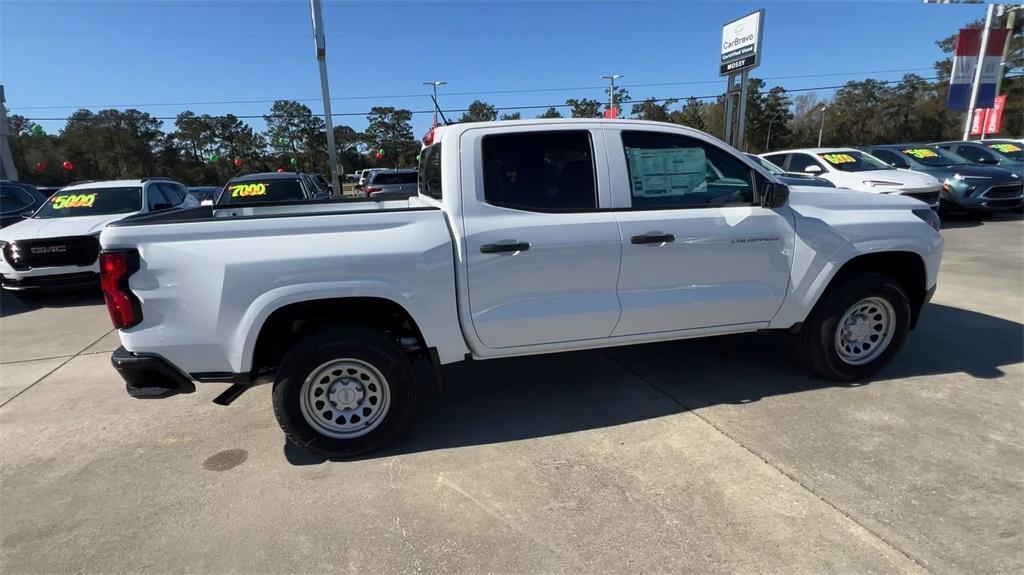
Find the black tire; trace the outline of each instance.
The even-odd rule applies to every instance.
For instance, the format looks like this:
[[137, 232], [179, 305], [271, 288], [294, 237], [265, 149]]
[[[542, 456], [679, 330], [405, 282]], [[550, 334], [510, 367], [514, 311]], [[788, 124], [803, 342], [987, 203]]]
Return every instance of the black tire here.
[[[846, 382], [860, 381], [869, 377], [885, 367], [902, 347], [909, 329], [911, 314], [909, 300], [903, 287], [890, 277], [875, 272], [849, 272], [834, 279], [803, 325], [801, 330], [795, 337], [796, 354], [800, 361], [823, 377], [832, 380]], [[847, 311], [867, 298], [884, 298], [892, 307], [895, 319], [893, 333], [886, 348], [871, 361], [858, 365], [853, 365], [844, 360], [837, 349], [836, 338], [839, 322]]]
[[[417, 392], [413, 371], [405, 353], [381, 331], [360, 326], [336, 325], [312, 333], [303, 338], [290, 349], [279, 366], [272, 392], [273, 404], [275, 415], [288, 440], [298, 446], [331, 458], [349, 458], [382, 448], [394, 440], [406, 426], [414, 412]], [[379, 424], [365, 435], [351, 438], [337, 438], [321, 433], [304, 417], [301, 404], [303, 384], [319, 366], [341, 358], [358, 360], [377, 370], [383, 377], [390, 394], [389, 404]]]

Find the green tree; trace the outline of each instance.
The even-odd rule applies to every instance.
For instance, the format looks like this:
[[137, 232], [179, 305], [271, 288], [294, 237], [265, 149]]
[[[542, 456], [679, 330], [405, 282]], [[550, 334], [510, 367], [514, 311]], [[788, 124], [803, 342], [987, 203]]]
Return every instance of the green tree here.
[[517, 120], [521, 119], [521, 114], [519, 111], [505, 114], [501, 114], [500, 119], [503, 120]]
[[554, 107], [549, 107], [546, 111], [536, 117], [539, 118], [544, 119], [559, 118], [563, 118], [562, 114]]
[[570, 99], [566, 100], [566, 104], [572, 108], [571, 113], [571, 117], [576, 118], [596, 118], [601, 117], [601, 109], [602, 103], [596, 100], [583, 98], [579, 100], [575, 99]]
[[705, 118], [707, 106], [700, 100], [693, 97], [689, 97], [681, 109], [671, 112], [669, 116], [669, 121], [703, 131], [707, 131], [707, 123]]
[[494, 106], [479, 100], [475, 100], [469, 106], [467, 111], [460, 117], [459, 122], [478, 122], [493, 121], [497, 119], [498, 113]]
[[[625, 105], [631, 101], [631, 97], [628, 89], [620, 86], [615, 87], [615, 106], [620, 110], [619, 117], [624, 117], [625, 113], [622, 113]], [[611, 91], [610, 87], [604, 90], [606, 98], [605, 110], [607, 110]]]
[[373, 107], [367, 117], [368, 125], [365, 134], [372, 150], [376, 151], [384, 150], [384, 157], [379, 160], [373, 160], [379, 165], [388, 165], [396, 167], [413, 166], [417, 164], [416, 157], [419, 151], [419, 145], [413, 136], [411, 125], [412, 113], [406, 109], [396, 109], [392, 107]]
[[323, 119], [314, 115], [309, 107], [299, 102], [287, 100], [277, 100], [272, 106], [269, 114], [264, 116], [267, 125], [265, 133], [273, 151], [284, 165], [288, 164], [293, 157], [297, 159], [302, 170], [325, 172], [327, 167], [325, 125]]
[[649, 98], [640, 103], [632, 105], [631, 113], [634, 118], [644, 120], [668, 122], [671, 118], [671, 111], [668, 109], [679, 101], [674, 99], [669, 99], [659, 103], [653, 98]]

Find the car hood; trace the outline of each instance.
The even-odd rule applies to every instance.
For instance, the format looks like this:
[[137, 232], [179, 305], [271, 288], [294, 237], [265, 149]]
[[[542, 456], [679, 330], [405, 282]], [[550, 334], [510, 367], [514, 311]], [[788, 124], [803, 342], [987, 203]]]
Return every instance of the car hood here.
[[861, 172], [858, 173], [862, 180], [876, 180], [897, 182], [901, 184], [905, 187], [911, 188], [931, 186], [937, 186], [940, 182], [933, 176], [922, 172], [905, 169], [898, 169], [894, 170], [877, 170]]
[[951, 178], [954, 174], [977, 178], [989, 178], [998, 181], [1019, 179], [1014, 176], [1014, 172], [1000, 167], [983, 165], [963, 164], [946, 167], [929, 169], [927, 172], [939, 179]]
[[93, 235], [99, 232], [108, 224], [125, 218], [131, 214], [108, 214], [100, 215], [53, 218], [29, 218], [11, 225], [0, 231], [0, 240], [5, 241], [58, 237]]
[[799, 212], [804, 208], [821, 208], [833, 210], [883, 210], [904, 208], [909, 209], [927, 208], [927, 205], [920, 201], [909, 197], [895, 194], [873, 194], [842, 188], [826, 188], [794, 185], [789, 187], [790, 192], [789, 203], [792, 208]]

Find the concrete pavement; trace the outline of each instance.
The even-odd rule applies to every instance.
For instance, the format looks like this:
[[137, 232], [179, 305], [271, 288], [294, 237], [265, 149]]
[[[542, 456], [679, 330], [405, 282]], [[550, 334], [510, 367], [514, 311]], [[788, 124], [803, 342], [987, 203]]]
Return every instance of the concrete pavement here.
[[937, 295], [899, 357], [879, 378], [860, 386], [837, 386], [814, 378], [793, 362], [784, 337], [743, 336], [468, 364], [452, 368], [444, 396], [427, 398], [410, 432], [390, 451], [352, 462], [325, 462], [285, 444], [272, 414], [267, 386], [247, 393], [228, 409], [210, 403], [221, 386], [203, 387], [195, 394], [151, 402], [129, 399], [108, 360], [115, 343], [100, 299], [60, 300], [26, 307], [5, 297], [0, 305], [0, 568], [5, 572], [477, 572], [1004, 573], [1024, 571], [1024, 403], [1024, 220], [1006, 215], [993, 220], [954, 222], [945, 233], [948, 248]]

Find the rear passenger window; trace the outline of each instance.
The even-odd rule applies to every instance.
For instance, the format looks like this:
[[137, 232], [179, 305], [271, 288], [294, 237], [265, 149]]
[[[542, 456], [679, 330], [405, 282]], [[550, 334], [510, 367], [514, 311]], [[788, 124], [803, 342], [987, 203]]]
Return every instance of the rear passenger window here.
[[823, 172], [825, 171], [820, 162], [819, 162], [809, 155], [800, 153], [801, 154], [793, 154], [790, 158], [790, 164], [787, 171], [794, 172], [805, 172], [808, 167], [813, 166], [817, 166]]
[[437, 143], [424, 149], [421, 154], [419, 173], [419, 193], [441, 201], [442, 195], [441, 164], [441, 144]]
[[728, 152], [697, 139], [671, 134], [652, 132], [627, 132], [622, 133], [631, 189], [632, 207], [654, 209], [722, 206], [727, 205], [750, 205], [753, 201], [753, 172], [747, 164]]
[[531, 211], [568, 211], [597, 209], [594, 160], [589, 131], [583, 130], [570, 131], [536, 132], [488, 135], [483, 138], [484, 197], [486, 202], [493, 205]]

